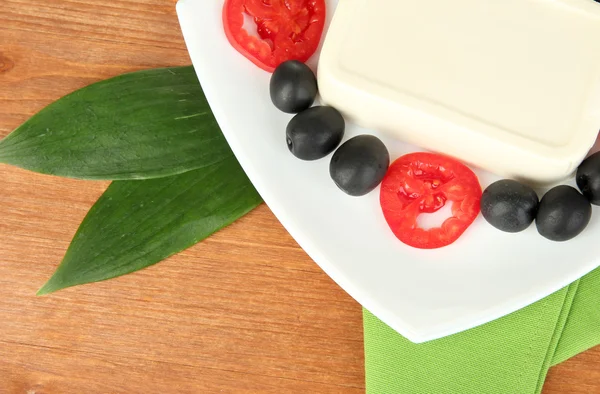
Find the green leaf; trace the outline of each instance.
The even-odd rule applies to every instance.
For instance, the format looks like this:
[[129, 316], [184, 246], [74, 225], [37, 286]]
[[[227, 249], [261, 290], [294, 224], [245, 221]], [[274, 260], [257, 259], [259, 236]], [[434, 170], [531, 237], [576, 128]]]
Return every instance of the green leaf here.
[[39, 291], [38, 295], [47, 294], [67, 287], [109, 279], [147, 267], [196, 243], [249, 212], [261, 202], [260, 197], [233, 156], [229, 156], [221, 161], [201, 169], [174, 176], [150, 180], [113, 182], [88, 213], [77, 232], [62, 262], [53, 276]]
[[48, 106], [19, 127], [0, 142], [0, 162], [47, 174], [86, 179], [101, 179], [120, 180], [153, 178], [177, 174], [212, 164], [232, 153], [219, 129], [201, 89], [193, 68], [189, 67], [156, 69], [126, 74], [88, 86], [69, 95]]

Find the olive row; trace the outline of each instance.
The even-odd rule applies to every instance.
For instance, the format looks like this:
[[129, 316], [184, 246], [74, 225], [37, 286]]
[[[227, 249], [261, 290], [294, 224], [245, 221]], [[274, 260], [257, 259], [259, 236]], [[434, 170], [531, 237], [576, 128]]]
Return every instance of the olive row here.
[[535, 219], [537, 231], [544, 237], [553, 241], [567, 241], [577, 236], [586, 228], [590, 221], [592, 213], [591, 204], [600, 205], [600, 152], [592, 155], [582, 162], [577, 171], [576, 182], [581, 193], [573, 187], [565, 185], [556, 186], [545, 193], [541, 200], [532, 188], [514, 180], [503, 179], [492, 184], [483, 192], [481, 203], [481, 211], [485, 219], [493, 226], [502, 231], [514, 233], [526, 230]]
[[332, 179], [341, 190], [351, 196], [362, 196], [376, 188], [384, 178], [390, 163], [389, 152], [381, 140], [372, 135], [360, 135], [350, 139], [340, 146], [345, 132], [345, 120], [338, 110], [329, 106], [312, 106], [318, 93], [317, 79], [311, 69], [300, 61], [286, 61], [276, 68], [270, 80], [270, 94], [273, 104], [283, 112], [295, 114], [286, 127], [286, 144], [293, 155], [302, 160], [317, 160], [325, 157], [335, 150], [330, 162], [329, 172]]
[[[286, 61], [274, 70], [270, 83], [270, 94], [273, 104], [283, 112], [296, 114], [286, 127], [286, 144], [293, 155], [302, 160], [315, 160], [323, 158], [335, 150], [330, 162], [330, 176], [341, 190], [352, 196], [360, 196], [368, 193], [380, 184], [388, 169], [390, 161], [389, 152], [381, 140], [371, 135], [360, 135], [350, 139], [339, 147], [345, 132], [345, 122], [343, 117], [335, 108], [328, 106], [312, 106], [318, 93], [317, 78], [308, 66], [298, 61]], [[502, 231], [514, 233], [526, 230], [535, 220], [538, 233], [552, 241], [566, 241], [580, 234], [588, 226], [592, 211], [591, 204], [600, 205], [600, 152], [586, 159], [578, 169], [576, 181], [582, 193], [570, 186], [563, 185], [552, 188], [540, 200], [536, 192], [529, 186], [514, 180], [504, 179], [491, 184], [483, 193], [481, 200], [481, 211], [485, 219], [493, 226]]]

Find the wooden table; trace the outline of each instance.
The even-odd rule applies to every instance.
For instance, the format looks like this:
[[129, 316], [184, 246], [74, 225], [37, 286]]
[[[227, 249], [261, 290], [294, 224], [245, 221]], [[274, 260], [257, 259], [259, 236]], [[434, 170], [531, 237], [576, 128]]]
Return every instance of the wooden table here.
[[[361, 393], [364, 389], [361, 307], [325, 275], [298, 246], [264, 205], [238, 222], [204, 242], [147, 270], [110, 281], [61, 291], [49, 297], [34, 297], [35, 292], [55, 270], [82, 218], [109, 183], [80, 181], [40, 175], [0, 164], [0, 393], [188, 393], [233, 392]], [[191, 64], [178, 27], [173, 0], [0, 0], [0, 139], [48, 103], [78, 88], [121, 73], [146, 68]], [[551, 370], [543, 393], [600, 393], [600, 348], [593, 349]]]

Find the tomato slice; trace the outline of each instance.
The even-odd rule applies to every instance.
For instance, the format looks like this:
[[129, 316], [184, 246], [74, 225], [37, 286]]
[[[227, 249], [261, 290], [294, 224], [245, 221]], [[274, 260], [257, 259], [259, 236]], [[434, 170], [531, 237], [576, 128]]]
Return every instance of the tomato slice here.
[[[324, 0], [226, 0], [223, 9], [223, 22], [226, 35], [230, 43], [235, 49], [262, 69], [271, 72], [280, 64], [288, 60], [297, 60], [305, 63], [315, 52], [318, 48], [323, 31], [326, 17], [326, 8]], [[244, 20], [245, 16], [251, 17], [256, 25], [258, 37], [252, 35], [244, 29]]]
[[[476, 175], [465, 165], [449, 157], [431, 153], [412, 153], [399, 158], [390, 166], [382, 182], [380, 194], [380, 202], [386, 221], [397, 238], [404, 243], [417, 248], [426, 249], [438, 248], [449, 245], [459, 238], [475, 219], [479, 213], [482, 190]], [[417, 219], [421, 213], [434, 213], [445, 206], [448, 201], [452, 202], [452, 216], [445, 220], [441, 226], [425, 230], [418, 226]]]

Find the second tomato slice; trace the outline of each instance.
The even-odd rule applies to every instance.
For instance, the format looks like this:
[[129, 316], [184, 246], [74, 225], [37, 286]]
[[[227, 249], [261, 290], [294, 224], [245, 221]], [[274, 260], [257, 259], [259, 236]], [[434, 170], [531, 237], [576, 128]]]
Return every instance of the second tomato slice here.
[[[450, 244], [459, 238], [472, 223], [479, 213], [482, 190], [476, 175], [468, 167], [454, 159], [441, 155], [430, 153], [412, 153], [399, 158], [391, 165], [381, 185], [380, 201], [385, 219], [396, 237], [404, 243], [416, 248], [427, 249], [439, 248]], [[417, 220], [420, 214], [436, 212], [450, 202], [452, 203], [452, 216], [445, 220], [441, 226], [429, 229], [420, 228]]]

